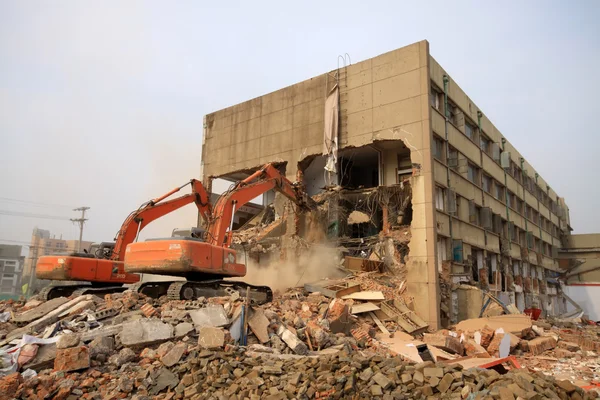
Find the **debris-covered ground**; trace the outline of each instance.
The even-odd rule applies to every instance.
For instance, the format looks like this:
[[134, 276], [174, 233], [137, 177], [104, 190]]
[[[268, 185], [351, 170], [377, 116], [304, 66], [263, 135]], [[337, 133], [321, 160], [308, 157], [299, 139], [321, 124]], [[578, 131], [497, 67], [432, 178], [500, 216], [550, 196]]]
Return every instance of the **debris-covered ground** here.
[[194, 399], [225, 398], [250, 399], [365, 398], [406, 399], [433, 398], [482, 399], [564, 399], [595, 398], [598, 375], [599, 327], [580, 323], [537, 322], [522, 314], [510, 314], [462, 321], [450, 330], [433, 331], [413, 310], [412, 300], [404, 292], [404, 283], [394, 275], [372, 271], [354, 273], [342, 280], [316, 282], [277, 294], [271, 303], [254, 307], [247, 305], [243, 294], [185, 302], [151, 298], [128, 291], [99, 298], [93, 295], [38, 301], [0, 303], [0, 327], [2, 366], [0, 399]]

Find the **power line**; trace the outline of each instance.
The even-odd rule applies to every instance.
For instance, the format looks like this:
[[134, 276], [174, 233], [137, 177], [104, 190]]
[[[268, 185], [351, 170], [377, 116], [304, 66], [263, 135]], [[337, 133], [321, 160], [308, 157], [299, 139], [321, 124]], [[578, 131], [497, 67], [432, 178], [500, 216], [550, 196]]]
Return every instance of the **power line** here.
[[24, 212], [5, 210], [0, 210], [0, 215], [16, 216], [20, 217], [33, 218], [47, 219], [60, 220], [70, 220], [70, 218], [69, 217], [61, 216], [57, 216], [45, 214], [37, 214]]
[[0, 201], [4, 201], [20, 203], [32, 205], [44, 206], [55, 207], [59, 207], [72, 208], [72, 206], [57, 204], [38, 202], [26, 200], [12, 198], [4, 197], [0, 197]]

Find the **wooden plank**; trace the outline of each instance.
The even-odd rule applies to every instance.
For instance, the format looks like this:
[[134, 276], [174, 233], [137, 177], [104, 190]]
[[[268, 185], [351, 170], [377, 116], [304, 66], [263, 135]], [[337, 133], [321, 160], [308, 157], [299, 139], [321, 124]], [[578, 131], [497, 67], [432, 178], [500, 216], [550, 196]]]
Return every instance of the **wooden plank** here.
[[380, 304], [381, 310], [391, 317], [402, 329], [408, 333], [412, 333], [418, 329], [418, 327], [414, 326], [411, 322], [404, 318], [399, 310], [392, 306], [391, 306], [386, 302]]
[[373, 312], [369, 312], [369, 314], [370, 316], [377, 325], [384, 335], [385, 335], [389, 337], [392, 335], [390, 333], [385, 326]]
[[380, 310], [380, 307], [372, 303], [368, 302], [366, 303], [356, 304], [352, 305], [351, 312], [353, 314], [357, 314], [374, 311]]
[[327, 281], [319, 281], [321, 282], [309, 283], [304, 285], [305, 290], [312, 293], [319, 292], [325, 296], [331, 298], [337, 298], [357, 292], [361, 290], [360, 284], [353, 284], [351, 285], [345, 282]]
[[378, 300], [382, 301], [385, 300], [384, 294], [382, 292], [378, 291], [361, 291], [346, 295], [345, 295], [341, 298], [344, 299], [348, 299], [368, 301]]

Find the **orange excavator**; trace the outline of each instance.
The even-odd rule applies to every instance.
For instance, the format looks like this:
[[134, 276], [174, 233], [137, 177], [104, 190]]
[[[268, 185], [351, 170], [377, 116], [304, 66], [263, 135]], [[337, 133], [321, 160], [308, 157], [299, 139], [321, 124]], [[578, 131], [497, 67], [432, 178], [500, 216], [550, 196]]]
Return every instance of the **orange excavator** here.
[[[36, 266], [36, 278], [58, 281], [76, 281], [77, 284], [51, 285], [43, 289], [39, 295], [42, 299], [46, 300], [61, 296], [79, 295], [87, 293], [102, 295], [126, 290], [125, 284], [133, 284], [140, 281], [139, 275], [131, 273], [125, 271], [123, 262], [127, 246], [135, 240], [143, 228], [153, 221], [190, 203], [195, 203], [202, 217], [207, 220], [211, 209], [208, 195], [200, 181], [192, 180], [182, 186], [174, 189], [162, 196], [144, 203], [127, 217], [117, 234], [114, 242], [106, 242], [92, 245], [89, 250], [82, 253], [75, 253], [66, 256], [62, 255], [43, 256], [38, 259]], [[192, 193], [169, 200], [164, 200], [188, 185], [191, 185]]]
[[227, 280], [223, 278], [246, 276], [246, 265], [237, 261], [237, 252], [230, 248], [233, 234], [232, 228], [235, 211], [256, 197], [272, 189], [281, 193], [305, 210], [312, 208], [311, 199], [296, 185], [291, 182], [271, 164], [267, 164], [259, 170], [245, 179], [236, 183], [218, 199], [212, 210], [205, 208], [204, 213], [207, 222], [205, 230], [198, 230], [192, 237], [155, 239], [129, 244], [126, 249], [124, 260], [125, 271], [129, 273], [144, 273], [183, 277], [187, 281], [168, 281], [139, 283], [133, 286], [137, 291], [152, 297], [159, 297], [165, 295], [174, 300], [189, 300], [201, 297], [210, 297], [227, 295], [236, 291], [244, 296], [249, 288], [250, 301], [255, 304], [261, 304], [272, 300], [272, 290], [265, 286], [254, 286], [241, 282]]

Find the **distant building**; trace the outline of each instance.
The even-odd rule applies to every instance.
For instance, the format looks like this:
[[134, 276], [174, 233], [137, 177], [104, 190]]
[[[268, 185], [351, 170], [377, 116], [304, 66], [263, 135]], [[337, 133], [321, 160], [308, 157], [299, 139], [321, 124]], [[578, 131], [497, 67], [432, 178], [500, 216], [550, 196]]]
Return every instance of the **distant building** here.
[[22, 250], [22, 246], [16, 245], [10, 245], [0, 244], [0, 298], [4, 298], [8, 296], [17, 296], [21, 294], [21, 279], [25, 257], [21, 255]]
[[[50, 231], [36, 228], [33, 231], [29, 248], [29, 253], [25, 261], [23, 272], [23, 284], [29, 283], [32, 272], [35, 276], [35, 269], [34, 268], [38, 258], [47, 255], [52, 255], [69, 254], [78, 251], [79, 247], [79, 240], [65, 240], [61, 238], [50, 237]], [[93, 243], [88, 241], [82, 241], [81, 249], [87, 249]], [[35, 278], [30, 282], [35, 285]]]

